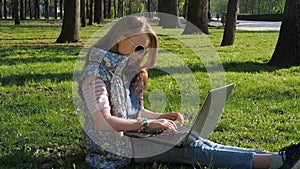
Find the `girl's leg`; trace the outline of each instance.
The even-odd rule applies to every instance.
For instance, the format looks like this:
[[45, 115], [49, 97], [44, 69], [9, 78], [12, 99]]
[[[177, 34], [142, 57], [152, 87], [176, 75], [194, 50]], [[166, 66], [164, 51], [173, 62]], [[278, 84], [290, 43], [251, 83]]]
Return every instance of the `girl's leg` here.
[[225, 146], [208, 141], [204, 140], [198, 140], [183, 148], [179, 148], [175, 147], [170, 150], [166, 152], [153, 157], [149, 157], [138, 162], [152, 162], [154, 161], [166, 163], [174, 163], [178, 162], [181, 163], [196, 164], [200, 164], [206, 166], [212, 166], [216, 168], [224, 168], [241, 169], [239, 168], [247, 169], [251, 169], [253, 165], [251, 164], [258, 159], [254, 158], [256, 152], [263, 153], [262, 151], [251, 150], [240, 148], [235, 147]]
[[204, 144], [214, 149], [221, 150], [237, 152], [250, 152], [258, 154], [266, 154], [269, 152], [258, 150], [250, 149], [237, 147], [231, 146], [223, 145], [216, 143], [213, 142], [208, 140], [202, 139], [200, 139], [203, 143]]
[[253, 159], [253, 165], [252, 167], [253, 169], [270, 168], [270, 166], [272, 154], [254, 154]]
[[252, 169], [253, 163], [253, 157], [256, 152], [260, 153], [264, 153], [261, 151], [247, 149], [229, 146], [226, 146], [214, 143], [210, 141], [204, 140], [198, 140], [192, 143], [191, 143], [189, 147], [187, 147], [188, 151], [187, 150], [187, 154], [192, 161], [189, 162], [198, 163], [208, 166], [211, 165], [216, 168], [223, 168], [242, 169], [240, 168], [247, 169]]

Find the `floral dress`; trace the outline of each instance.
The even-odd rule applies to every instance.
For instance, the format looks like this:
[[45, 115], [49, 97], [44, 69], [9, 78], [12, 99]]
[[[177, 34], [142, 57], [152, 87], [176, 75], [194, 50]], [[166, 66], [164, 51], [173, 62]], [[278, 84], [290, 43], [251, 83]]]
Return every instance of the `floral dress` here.
[[[136, 119], [137, 115], [140, 110], [139, 100], [136, 93], [130, 86], [130, 82], [126, 81], [123, 76], [123, 70], [126, 66], [129, 60], [128, 56], [119, 55], [111, 52], [108, 52], [98, 48], [92, 47], [88, 52], [89, 61], [83, 72], [79, 81], [79, 95], [82, 95], [81, 87], [81, 83], [87, 76], [99, 77], [106, 85], [109, 97], [109, 100], [111, 108], [111, 115], [126, 119]], [[131, 160], [132, 154], [132, 150], [129, 138], [125, 136], [124, 137], [122, 132], [110, 131], [99, 131], [95, 129], [93, 119], [91, 113], [89, 113], [84, 102], [84, 100], [82, 105], [84, 110], [83, 116], [84, 118], [83, 131], [87, 144], [88, 153], [86, 157], [86, 160], [91, 166], [96, 168], [113, 169], [119, 166], [128, 164]]]

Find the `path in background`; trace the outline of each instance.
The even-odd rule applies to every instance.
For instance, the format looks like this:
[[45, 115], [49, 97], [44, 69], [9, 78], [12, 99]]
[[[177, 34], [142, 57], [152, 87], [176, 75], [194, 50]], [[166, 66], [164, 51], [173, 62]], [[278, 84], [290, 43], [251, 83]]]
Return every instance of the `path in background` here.
[[[278, 31], [280, 30], [281, 22], [277, 22], [263, 21], [252, 21], [238, 20], [237, 29], [251, 31]], [[222, 25], [220, 21], [221, 20], [213, 20], [209, 22], [209, 25], [212, 26], [217, 27], [221, 27]]]

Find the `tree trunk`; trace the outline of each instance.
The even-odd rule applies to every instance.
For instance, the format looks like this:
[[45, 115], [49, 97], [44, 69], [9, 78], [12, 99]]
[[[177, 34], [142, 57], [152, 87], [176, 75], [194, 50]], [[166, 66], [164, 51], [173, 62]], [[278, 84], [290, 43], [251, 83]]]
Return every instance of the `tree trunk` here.
[[20, 19], [22, 20], [26, 19], [24, 17], [24, 0], [20, 0]]
[[3, 15], [3, 10], [1, 9], [3, 9], [2, 5], [3, 7], [2, 0], [0, 0], [0, 19], [2, 19]]
[[185, 29], [183, 33], [184, 34], [202, 33], [209, 34], [208, 25], [208, 1], [206, 0], [190, 0], [189, 2], [188, 0], [188, 5], [187, 20], [190, 22], [187, 22]]
[[178, 0], [158, 0], [158, 11], [160, 12], [159, 16], [160, 20], [158, 24], [158, 25], [163, 27], [164, 28], [179, 28], [183, 27], [179, 19], [179, 13], [178, 4]]
[[15, 25], [20, 25], [20, 20], [18, 6], [19, 8], [19, 4], [18, 0], [14, 0], [14, 17]]
[[12, 15], [13, 20], [14, 18], [14, 0], [11, 0], [10, 5], [9, 13], [13, 14]]
[[60, 35], [56, 41], [56, 43], [68, 43], [79, 42], [80, 40], [79, 35], [80, 7], [80, 0], [64, 0], [64, 13], [62, 29]]
[[3, 14], [5, 19], [7, 19], [7, 0], [4, 0], [3, 3]]
[[129, 0], [128, 5], [128, 10], [129, 8], [128, 13], [129, 15], [132, 14], [132, 0]]
[[119, 0], [118, 3], [118, 15], [116, 16], [120, 17], [123, 17], [124, 15], [124, 4], [123, 0]]
[[93, 25], [94, 17], [94, 0], [90, 0], [89, 6], [90, 4], [89, 11], [89, 21], [88, 25]]
[[35, 17], [33, 18], [37, 19], [40, 19], [40, 10], [39, 6], [40, 2], [39, 0], [35, 0], [35, 6], [34, 4], [35, 12]]
[[60, 19], [63, 19], [63, 0], [60, 0], [60, 11], [59, 16], [60, 14]]
[[29, 15], [30, 19], [33, 19], [33, 12], [32, 5], [33, 7], [32, 0], [28, 0], [28, 5], [29, 7], [28, 11], [29, 9]]
[[111, 18], [111, 0], [105, 0], [104, 3], [104, 18]]
[[80, 8], [81, 22], [81, 27], [86, 27], [86, 9], [85, 11], [86, 7], [85, 9], [86, 5], [86, 1], [85, 0], [81, 0], [80, 3]]
[[28, 6], [27, 0], [24, 0], [24, 18], [25, 20], [27, 16]]
[[86, 7], [86, 18], [89, 19], [90, 17], [89, 18], [90, 13], [89, 10], [90, 12], [89, 7], [90, 7], [89, 4], [89, 0], [86, 0], [86, 5], [85, 3]]
[[300, 1], [298, 0], [286, 0], [284, 11], [283, 18], [280, 30], [279, 36], [275, 50], [272, 56], [272, 57], [268, 63], [268, 65], [274, 66], [285, 67], [296, 66], [300, 65]]
[[150, 14], [151, 10], [151, 1], [149, 0], [147, 0], [147, 10]]
[[58, 5], [57, 6], [58, 1], [56, 0], [54, 0], [54, 19], [57, 19], [57, 11], [58, 13], [57, 9]]
[[152, 7], [152, 11], [155, 12], [157, 11], [157, 7], [156, 2], [155, 2], [152, 0], [150, 0]]
[[188, 0], [186, 0], [184, 1], [183, 10], [183, 17], [186, 18], [187, 18], [187, 12], [188, 4]]
[[211, 13], [210, 0], [208, 0], [208, 19], [211, 20]]
[[100, 23], [104, 23], [104, 12], [103, 8], [104, 4], [104, 0], [95, 0], [94, 13], [94, 22], [100, 24]]
[[99, 0], [101, 1], [100, 6], [101, 11], [100, 12], [100, 23], [104, 23], [104, 6], [105, 0]]
[[239, 0], [229, 0], [228, 2], [227, 9], [227, 13], [225, 23], [224, 32], [222, 41], [221, 46], [226, 46], [233, 45], [234, 41], [236, 28], [237, 14]]
[[117, 16], [117, 11], [116, 0], [112, 0], [113, 7], [114, 11], [113, 9], [114, 13], [114, 16], [112, 17], [116, 18]]
[[49, 0], [46, 0], [44, 1], [45, 5], [45, 9], [44, 7], [45, 15], [45, 19], [49, 19]]

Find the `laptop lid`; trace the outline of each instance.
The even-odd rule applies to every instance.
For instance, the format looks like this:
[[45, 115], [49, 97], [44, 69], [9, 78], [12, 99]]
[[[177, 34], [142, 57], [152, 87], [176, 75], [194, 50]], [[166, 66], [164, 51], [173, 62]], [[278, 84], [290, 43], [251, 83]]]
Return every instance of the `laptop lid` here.
[[223, 111], [225, 104], [235, 85], [234, 83], [221, 87], [208, 91], [208, 93], [205, 98], [205, 100], [201, 107], [199, 112], [194, 121], [190, 131], [185, 139], [184, 145], [193, 137], [195, 137], [208, 138], [209, 136], [215, 129]]

